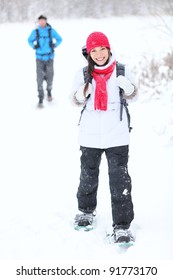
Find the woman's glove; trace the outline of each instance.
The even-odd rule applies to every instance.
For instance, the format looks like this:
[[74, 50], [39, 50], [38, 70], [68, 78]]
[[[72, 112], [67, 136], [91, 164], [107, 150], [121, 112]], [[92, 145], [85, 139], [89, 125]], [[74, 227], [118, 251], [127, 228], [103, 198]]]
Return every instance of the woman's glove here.
[[124, 90], [125, 95], [129, 96], [130, 95], [134, 92], [134, 87], [131, 83], [125, 76], [119, 75], [117, 78], [117, 85]]
[[81, 86], [78, 90], [75, 95], [76, 98], [79, 103], [84, 103], [88, 96], [91, 94], [92, 90], [92, 86], [89, 82], [88, 88], [86, 92], [86, 96], [84, 96], [84, 90], [85, 84]]

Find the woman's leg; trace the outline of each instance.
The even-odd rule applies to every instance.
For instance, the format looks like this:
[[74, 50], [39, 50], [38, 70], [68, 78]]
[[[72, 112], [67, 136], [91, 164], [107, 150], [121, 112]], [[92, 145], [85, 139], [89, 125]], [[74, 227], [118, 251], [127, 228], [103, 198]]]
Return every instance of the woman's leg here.
[[92, 148], [80, 147], [81, 153], [82, 151], [81, 160], [81, 166], [80, 183], [78, 189], [77, 195], [78, 203], [78, 209], [83, 212], [86, 213], [91, 213], [96, 209], [97, 201], [98, 178], [99, 174], [99, 168], [101, 160], [101, 156], [104, 150], [100, 149]]
[[113, 226], [116, 226], [116, 228], [127, 229], [129, 228], [130, 224], [134, 217], [133, 205], [131, 195], [131, 179], [128, 173], [128, 169], [127, 165], [128, 161], [128, 154], [129, 146], [120, 146], [106, 149], [105, 151], [108, 163], [109, 175], [109, 180], [111, 196], [112, 212], [113, 222]]

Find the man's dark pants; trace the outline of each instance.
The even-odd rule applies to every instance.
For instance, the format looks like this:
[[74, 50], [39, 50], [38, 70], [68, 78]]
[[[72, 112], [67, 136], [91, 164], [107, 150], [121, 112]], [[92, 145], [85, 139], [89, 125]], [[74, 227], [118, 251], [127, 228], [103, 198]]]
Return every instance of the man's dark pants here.
[[47, 92], [50, 93], [52, 89], [53, 78], [54, 74], [54, 69], [53, 64], [54, 60], [51, 59], [47, 61], [43, 61], [43, 60], [36, 59], [36, 65], [37, 81], [38, 97], [43, 100], [44, 96], [43, 84], [44, 80], [47, 82]]

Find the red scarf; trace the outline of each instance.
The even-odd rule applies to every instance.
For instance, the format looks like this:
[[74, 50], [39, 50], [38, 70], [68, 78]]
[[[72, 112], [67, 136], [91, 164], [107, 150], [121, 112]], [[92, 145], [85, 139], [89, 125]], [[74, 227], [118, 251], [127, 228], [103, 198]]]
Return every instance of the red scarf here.
[[107, 94], [106, 81], [109, 79], [113, 72], [116, 64], [115, 60], [111, 65], [104, 69], [100, 69], [98, 68], [94, 69], [93, 74], [92, 72], [93, 77], [96, 82], [95, 98], [94, 102], [94, 106], [95, 110], [101, 110], [106, 111], [107, 109], [108, 96]]

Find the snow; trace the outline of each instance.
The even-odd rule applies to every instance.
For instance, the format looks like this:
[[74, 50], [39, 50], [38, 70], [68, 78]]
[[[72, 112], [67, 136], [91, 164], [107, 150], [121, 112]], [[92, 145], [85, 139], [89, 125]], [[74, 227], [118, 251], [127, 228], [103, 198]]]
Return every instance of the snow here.
[[88, 260], [169, 260], [173, 259], [173, 224], [172, 213], [173, 177], [172, 173], [173, 159], [173, 146], [171, 140], [173, 119], [172, 118], [172, 88], [158, 100], [150, 97], [150, 87], [146, 96], [140, 92], [141, 96], [138, 101], [130, 105], [133, 129], [131, 135], [129, 169], [133, 185], [133, 200], [135, 212], [135, 218], [132, 224], [132, 229], [136, 235], [136, 244], [125, 253], [121, 254], [116, 249], [114, 245], [107, 242], [105, 235], [112, 232], [110, 199], [106, 158], [102, 158], [98, 196], [97, 218], [95, 230], [85, 233], [78, 232], [73, 229], [72, 222], [77, 210], [76, 192], [78, 187], [80, 168], [80, 154], [77, 139], [80, 110], [70, 105], [69, 96], [74, 76], [77, 70], [86, 63], [80, 52], [88, 33], [97, 30], [107, 33], [119, 61], [136, 64], [144, 55], [149, 57], [154, 55], [159, 57], [171, 47], [171, 40], [153, 26], [156, 19], [135, 17], [101, 19], [59, 20], [50, 22], [63, 38], [63, 43], [56, 49], [55, 70], [53, 93], [54, 99], [50, 105], [45, 99], [45, 108], [41, 110], [36, 108], [37, 102], [37, 95], [34, 52], [27, 43], [27, 39], [34, 26], [32, 22], [5, 24], [0, 24], [1, 48], [0, 57], [1, 65], [0, 69], [1, 83], [0, 124], [1, 135], [0, 156], [1, 169], [0, 184], [1, 188], [0, 203], [0, 260]]

